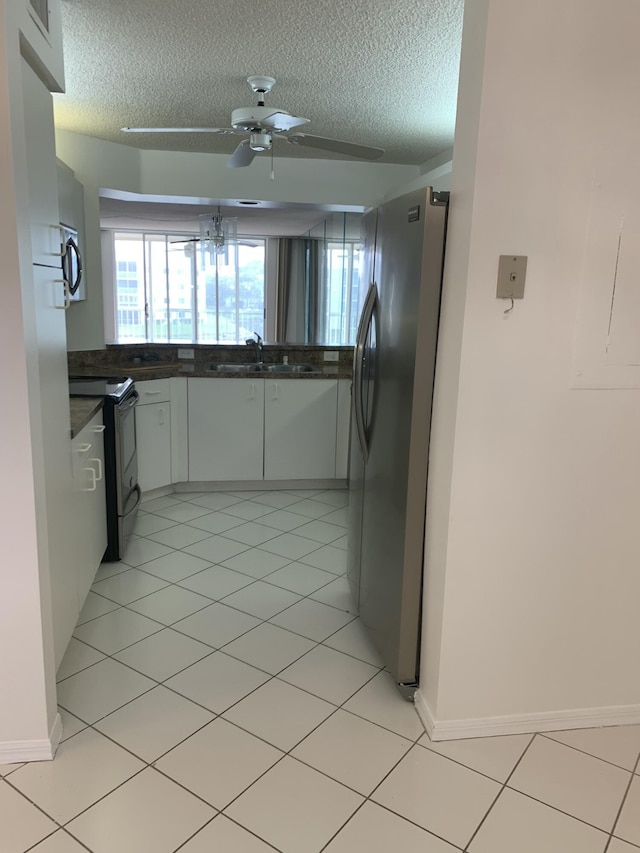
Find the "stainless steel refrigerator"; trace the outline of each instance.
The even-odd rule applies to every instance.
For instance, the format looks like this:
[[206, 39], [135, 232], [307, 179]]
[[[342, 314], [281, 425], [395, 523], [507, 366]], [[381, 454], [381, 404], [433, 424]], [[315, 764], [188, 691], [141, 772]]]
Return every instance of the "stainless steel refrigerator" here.
[[412, 192], [385, 204], [365, 217], [365, 279], [369, 284], [355, 344], [349, 476], [350, 492], [350, 517], [348, 567], [348, 582], [362, 621], [403, 694], [410, 700], [418, 684], [422, 585], [429, 440], [448, 201], [448, 194], [427, 188]]

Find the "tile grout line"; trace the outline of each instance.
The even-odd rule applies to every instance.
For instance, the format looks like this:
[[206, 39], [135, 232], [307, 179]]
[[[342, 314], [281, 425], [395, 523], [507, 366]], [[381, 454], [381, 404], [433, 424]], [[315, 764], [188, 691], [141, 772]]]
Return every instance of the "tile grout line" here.
[[630, 789], [633, 783], [634, 778], [640, 766], [640, 754], [637, 758], [628, 783], [625, 789], [622, 800], [613, 822], [612, 828], [603, 853], [607, 853], [611, 844], [618, 823], [628, 797]]
[[535, 732], [530, 738], [529, 742], [516, 762], [505, 780], [501, 785], [500, 789], [487, 810], [464, 848], [465, 853], [473, 841], [505, 789], [507, 788], [508, 782], [511, 778], [529, 750], [535, 739], [536, 735]]
[[[585, 750], [559, 740], [557, 740], [552, 736], [554, 732], [537, 732], [539, 736], [552, 741], [556, 744], [566, 747], [589, 757], [594, 758], [602, 762], [625, 772], [630, 772], [633, 774], [635, 771], [597, 755], [590, 753]], [[566, 731], [576, 731], [575, 729], [570, 729], [566, 730], [560, 730], [561, 732]], [[588, 731], [592, 729], [578, 729], [577, 731]], [[638, 763], [638, 758], [634, 763], [634, 767], [637, 767]], [[611, 726], [603, 728], [617, 728], [620, 726]]]

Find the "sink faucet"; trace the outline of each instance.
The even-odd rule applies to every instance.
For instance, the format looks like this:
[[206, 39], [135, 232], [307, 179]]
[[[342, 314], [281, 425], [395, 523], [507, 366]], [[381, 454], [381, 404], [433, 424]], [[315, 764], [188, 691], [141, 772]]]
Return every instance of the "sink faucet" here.
[[255, 348], [256, 364], [263, 364], [263, 340], [260, 335], [254, 331], [255, 339], [253, 337], [246, 339], [245, 343], [249, 346], [253, 346]]

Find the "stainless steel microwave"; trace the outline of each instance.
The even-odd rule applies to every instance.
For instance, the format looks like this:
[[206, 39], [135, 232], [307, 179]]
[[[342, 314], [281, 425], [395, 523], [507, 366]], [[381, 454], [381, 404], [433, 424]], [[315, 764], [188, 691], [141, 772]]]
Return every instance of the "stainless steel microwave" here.
[[71, 301], [80, 301], [86, 299], [86, 293], [82, 257], [79, 245], [78, 231], [61, 223], [63, 238], [63, 250], [62, 261], [63, 277], [68, 283], [69, 296]]

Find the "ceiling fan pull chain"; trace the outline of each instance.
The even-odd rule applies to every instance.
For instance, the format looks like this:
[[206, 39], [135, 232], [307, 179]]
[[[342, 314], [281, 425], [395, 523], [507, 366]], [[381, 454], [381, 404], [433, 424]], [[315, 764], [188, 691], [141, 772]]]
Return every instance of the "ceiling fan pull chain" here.
[[274, 169], [274, 149], [272, 145], [271, 150], [271, 167], [270, 178], [273, 182], [275, 180]]

